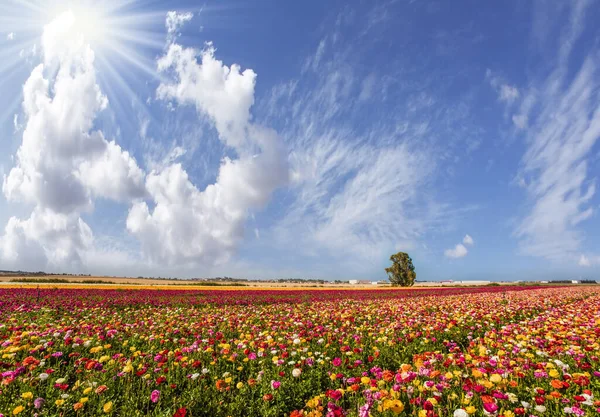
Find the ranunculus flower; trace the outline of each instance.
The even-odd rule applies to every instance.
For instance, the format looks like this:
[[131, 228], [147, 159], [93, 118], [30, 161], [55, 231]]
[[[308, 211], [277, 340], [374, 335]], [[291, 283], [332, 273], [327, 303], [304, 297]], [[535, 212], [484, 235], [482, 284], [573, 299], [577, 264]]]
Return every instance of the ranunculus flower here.
[[160, 398], [160, 391], [158, 390], [153, 390], [150, 396], [150, 398], [153, 403], [157, 403]]

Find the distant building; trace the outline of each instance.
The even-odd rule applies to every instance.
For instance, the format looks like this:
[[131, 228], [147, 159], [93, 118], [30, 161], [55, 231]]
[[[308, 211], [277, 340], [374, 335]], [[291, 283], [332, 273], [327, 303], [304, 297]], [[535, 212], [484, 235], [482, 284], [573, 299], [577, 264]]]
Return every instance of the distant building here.
[[574, 284], [579, 284], [579, 281], [577, 280], [571, 280], [571, 283]]
[[349, 280], [348, 283], [352, 285], [357, 285], [359, 284], [359, 280]]

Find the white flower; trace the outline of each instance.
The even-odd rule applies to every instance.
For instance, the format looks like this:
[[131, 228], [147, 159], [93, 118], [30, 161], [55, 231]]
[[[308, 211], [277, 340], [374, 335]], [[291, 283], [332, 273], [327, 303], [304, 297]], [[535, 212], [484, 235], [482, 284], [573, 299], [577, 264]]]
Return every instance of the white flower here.
[[42, 373], [38, 376], [39, 378], [39, 379], [43, 381], [46, 380], [49, 376], [50, 375], [46, 373]]
[[324, 339], [322, 338], [321, 338], [316, 342], [319, 344], [320, 344], [324, 343]]
[[546, 411], [546, 407], [542, 405], [537, 405], [534, 407], [535, 411], [536, 411], [540, 413], [544, 413]]
[[222, 376], [224, 378], [226, 378], [230, 376], [231, 374], [228, 372], [224, 372]]
[[191, 379], [194, 380], [196, 380], [198, 378], [200, 374], [199, 373], [195, 373], [191, 375]]
[[62, 384], [64, 383], [66, 379], [64, 378], [59, 378], [54, 382], [57, 384]]
[[301, 373], [302, 373], [301, 369], [298, 368], [294, 368], [292, 372], [292, 376], [296, 378], [300, 377]]
[[463, 409], [458, 409], [454, 411], [453, 416], [454, 417], [469, 417], [468, 413]]
[[530, 408], [530, 403], [523, 401], [521, 401], [521, 403], [523, 407], [523, 408], [528, 409]]
[[518, 397], [513, 393], [508, 393], [508, 400], [512, 403], [516, 403], [518, 401]]
[[205, 374], [209, 373], [209, 369], [205, 368], [203, 368], [201, 372], [203, 373], [201, 374]]
[[71, 396], [68, 394], [62, 394], [61, 397], [63, 399], [67, 399]]
[[296, 345], [300, 344], [301, 342], [301, 340], [297, 338], [293, 340], [293, 344]]

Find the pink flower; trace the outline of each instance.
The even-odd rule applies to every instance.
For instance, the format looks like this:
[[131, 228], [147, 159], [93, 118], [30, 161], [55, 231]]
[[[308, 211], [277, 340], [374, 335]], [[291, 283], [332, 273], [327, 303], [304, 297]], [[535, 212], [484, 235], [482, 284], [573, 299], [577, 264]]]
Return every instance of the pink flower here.
[[498, 406], [494, 403], [484, 403], [483, 406], [484, 410], [489, 413], [493, 413], [497, 411], [498, 410]]
[[271, 385], [272, 389], [278, 389], [280, 387], [281, 383], [278, 381], [273, 380], [272, 382], [271, 380]]
[[334, 366], [338, 367], [339, 366], [343, 363], [342, 362], [341, 358], [337, 357], [335, 358], [334, 358], [332, 362]]
[[159, 390], [156, 390], [152, 391], [150, 398], [153, 403], [157, 403], [160, 398], [160, 392]]

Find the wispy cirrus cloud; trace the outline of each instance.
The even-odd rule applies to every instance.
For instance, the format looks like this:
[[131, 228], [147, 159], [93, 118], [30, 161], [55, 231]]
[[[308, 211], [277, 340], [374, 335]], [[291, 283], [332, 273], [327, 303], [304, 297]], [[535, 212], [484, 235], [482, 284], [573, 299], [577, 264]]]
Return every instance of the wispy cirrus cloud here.
[[[586, 8], [590, 2], [579, 1], [573, 3], [569, 11], [570, 18], [559, 39], [558, 54], [555, 58], [556, 67], [545, 77], [533, 79], [527, 93], [522, 100], [520, 111], [513, 117], [513, 121], [522, 131], [527, 149], [522, 159], [517, 178], [525, 187], [529, 201], [529, 212], [521, 221], [515, 230], [522, 253], [552, 259], [577, 259], [577, 255], [585, 236], [580, 226], [594, 214], [592, 199], [595, 194], [595, 179], [589, 170], [591, 154], [600, 136], [600, 72], [597, 49], [588, 50], [574, 73], [571, 53], [584, 27]], [[539, 40], [543, 31], [539, 26], [535, 35]]]

